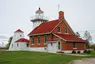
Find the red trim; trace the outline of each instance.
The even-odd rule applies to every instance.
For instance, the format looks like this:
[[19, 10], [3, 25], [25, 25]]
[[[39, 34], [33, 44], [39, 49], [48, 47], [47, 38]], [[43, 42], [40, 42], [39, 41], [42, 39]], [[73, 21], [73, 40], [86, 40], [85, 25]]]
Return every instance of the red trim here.
[[19, 29], [14, 32], [22, 32], [23, 34], [23, 31]]
[[29, 43], [29, 40], [28, 40], [24, 38], [21, 38], [15, 42], [24, 42]]

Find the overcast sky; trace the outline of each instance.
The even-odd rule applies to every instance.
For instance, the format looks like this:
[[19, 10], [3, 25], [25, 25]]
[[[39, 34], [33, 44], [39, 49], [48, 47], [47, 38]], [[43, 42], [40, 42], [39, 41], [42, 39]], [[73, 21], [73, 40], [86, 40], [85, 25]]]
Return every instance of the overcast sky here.
[[74, 31], [74, 32], [78, 31], [82, 32], [80, 31], [90, 30], [88, 31], [93, 31], [94, 36], [95, 34], [95, 0], [0, 0], [0, 34], [3, 34], [8, 36], [12, 36], [14, 31], [18, 29], [20, 29], [24, 31], [26, 36], [33, 28], [31, 27], [33, 26], [32, 22], [30, 22], [31, 17], [30, 19], [30, 17], [35, 15], [35, 11], [40, 7], [44, 12], [44, 15], [48, 17], [50, 21], [51, 20], [59, 18], [58, 17], [58, 4], [60, 5], [59, 10], [60, 10], [64, 11], [65, 15], [65, 18], [70, 25], [71, 27]]

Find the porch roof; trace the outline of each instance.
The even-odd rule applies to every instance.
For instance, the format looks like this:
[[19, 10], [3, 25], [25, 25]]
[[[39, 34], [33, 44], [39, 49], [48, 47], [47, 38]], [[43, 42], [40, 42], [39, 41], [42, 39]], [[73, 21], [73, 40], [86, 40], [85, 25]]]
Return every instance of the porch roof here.
[[16, 41], [17, 42], [24, 42], [29, 43], [29, 40], [28, 40], [24, 38], [21, 38]]
[[67, 34], [56, 33], [55, 35], [65, 40], [65, 41], [69, 41], [78, 42], [86, 42], [88, 41], [84, 40], [83, 39], [76, 36], [75, 35]]

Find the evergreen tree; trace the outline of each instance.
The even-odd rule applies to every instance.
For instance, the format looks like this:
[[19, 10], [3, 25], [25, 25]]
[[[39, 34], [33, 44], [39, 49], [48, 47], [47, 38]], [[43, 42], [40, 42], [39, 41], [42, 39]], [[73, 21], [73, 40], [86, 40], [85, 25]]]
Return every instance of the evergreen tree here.
[[8, 45], [7, 43], [6, 48], [9, 48], [10, 45], [13, 37], [10, 37], [8, 41]]

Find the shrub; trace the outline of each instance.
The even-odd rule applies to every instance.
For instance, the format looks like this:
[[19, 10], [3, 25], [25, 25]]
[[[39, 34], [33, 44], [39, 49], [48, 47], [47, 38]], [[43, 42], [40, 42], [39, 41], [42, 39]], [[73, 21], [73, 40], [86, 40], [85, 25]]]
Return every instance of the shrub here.
[[84, 53], [90, 54], [92, 52], [89, 50], [84, 50]]
[[94, 49], [95, 51], [95, 44], [92, 44], [90, 48]]
[[80, 51], [77, 51], [78, 54], [80, 54]]
[[92, 52], [89, 50], [88, 49], [87, 54], [90, 54]]
[[72, 53], [76, 54], [76, 51], [73, 50]]
[[87, 50], [84, 50], [84, 53], [87, 53]]

